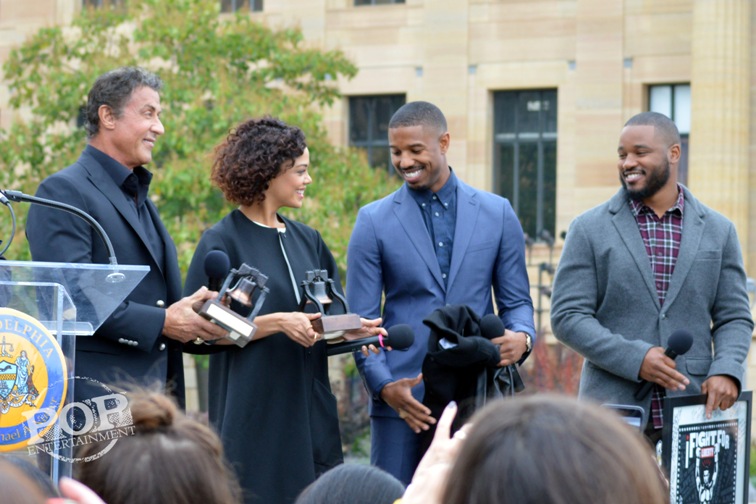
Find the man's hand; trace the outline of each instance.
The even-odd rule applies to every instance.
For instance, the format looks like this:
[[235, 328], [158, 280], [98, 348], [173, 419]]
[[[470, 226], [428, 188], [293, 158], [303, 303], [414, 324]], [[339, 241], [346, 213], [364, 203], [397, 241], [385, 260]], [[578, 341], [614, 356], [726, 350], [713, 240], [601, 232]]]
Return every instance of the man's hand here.
[[722, 410], [726, 410], [734, 404], [738, 396], [738, 388], [736, 382], [730, 377], [723, 375], [716, 375], [708, 378], [701, 386], [701, 392], [707, 395], [706, 407], [705, 410], [706, 418], [710, 418], [713, 411], [718, 408]]
[[665, 350], [661, 347], [653, 347], [645, 355], [639, 374], [640, 378], [649, 382], [657, 383], [667, 389], [683, 391], [690, 382], [688, 378], [676, 370], [676, 364], [674, 360], [664, 354]]
[[386, 337], [388, 333], [386, 329], [379, 326], [382, 322], [382, 318], [370, 319], [360, 318], [361, 324], [361, 328], [347, 331], [343, 334], [344, 341], [353, 341], [373, 336], [381, 335]]
[[[381, 335], [385, 338], [389, 335], [386, 329], [379, 326], [382, 322], [382, 318], [370, 319], [360, 318], [361, 323], [362, 325], [360, 329], [346, 331], [343, 336], [344, 341], [353, 341], [366, 338], [373, 336]], [[369, 357], [370, 353], [379, 354], [381, 349], [372, 344], [368, 345], [363, 345], [360, 350], [364, 357]], [[391, 347], [386, 347], [386, 350], [391, 350]]]
[[498, 366], [503, 367], [518, 362], [524, 353], [527, 351], [526, 334], [522, 332], [515, 332], [505, 328], [504, 335], [491, 339], [491, 342], [499, 346], [501, 358]]
[[422, 382], [422, 373], [415, 378], [403, 378], [385, 385], [380, 394], [382, 399], [393, 408], [415, 433], [428, 430], [431, 424], [435, 424], [436, 420], [430, 416], [431, 410], [425, 406], [414, 398], [411, 393], [411, 389]]
[[167, 308], [163, 330], [163, 336], [185, 343], [201, 338], [202, 340], [213, 341], [224, 337], [228, 333], [225, 329], [205, 319], [196, 312], [194, 306], [201, 306], [206, 300], [216, 298], [219, 293], [209, 290], [203, 286], [191, 295], [183, 298]]

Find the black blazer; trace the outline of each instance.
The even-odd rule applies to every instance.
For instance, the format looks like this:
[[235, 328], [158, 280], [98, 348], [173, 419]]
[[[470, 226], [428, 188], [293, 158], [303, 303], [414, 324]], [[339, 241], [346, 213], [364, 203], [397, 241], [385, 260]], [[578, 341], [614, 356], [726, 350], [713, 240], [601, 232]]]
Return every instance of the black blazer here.
[[[112, 241], [118, 263], [125, 265], [148, 265], [151, 270], [127, 298], [91, 337], [78, 337], [76, 344], [76, 375], [111, 383], [128, 382], [146, 386], [157, 382], [170, 385], [179, 401], [183, 405], [184, 389], [181, 344], [161, 335], [165, 317], [164, 308], [181, 298], [181, 278], [175, 245], [166, 230], [153, 203], [148, 199], [146, 203], [163, 242], [165, 263], [159, 265], [145, 235], [141, 232], [137, 215], [127, 196], [89, 151], [89, 147], [74, 164], [45, 179], [38, 188], [36, 196], [66, 203], [81, 209], [93, 216], [104, 229]], [[28, 215], [26, 234], [34, 261], [85, 263], [109, 263], [107, 249], [94, 229], [82, 219], [67, 212], [32, 204]]]

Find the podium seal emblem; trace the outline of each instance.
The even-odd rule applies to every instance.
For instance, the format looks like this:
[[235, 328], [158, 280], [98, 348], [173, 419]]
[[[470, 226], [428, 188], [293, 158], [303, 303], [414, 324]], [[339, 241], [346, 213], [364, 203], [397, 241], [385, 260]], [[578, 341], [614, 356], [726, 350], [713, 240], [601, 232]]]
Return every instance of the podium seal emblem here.
[[28, 444], [36, 441], [44, 432], [34, 432], [29, 427], [29, 420], [34, 421], [35, 425], [44, 424], [50, 428], [63, 408], [67, 390], [67, 368], [65, 358], [56, 340], [40, 322], [22, 312], [9, 308], [0, 308], [0, 451], [11, 451], [25, 448]]

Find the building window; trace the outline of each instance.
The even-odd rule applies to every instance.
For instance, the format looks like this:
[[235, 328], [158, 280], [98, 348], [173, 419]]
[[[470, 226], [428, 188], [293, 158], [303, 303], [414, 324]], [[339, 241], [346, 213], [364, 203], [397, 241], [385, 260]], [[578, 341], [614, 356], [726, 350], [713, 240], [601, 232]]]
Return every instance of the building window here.
[[394, 172], [390, 161], [388, 137], [388, 124], [391, 117], [406, 101], [405, 95], [396, 95], [358, 96], [349, 98], [349, 142], [350, 146], [363, 150], [371, 167], [376, 168], [384, 168]]
[[524, 232], [536, 240], [554, 236], [556, 219], [556, 169], [557, 135], [557, 90], [524, 90], [494, 92], [494, 192], [508, 198], [521, 222]]
[[690, 84], [670, 84], [668, 85], [657, 85], [649, 86], [649, 111], [657, 112], [665, 115], [674, 121], [680, 133], [681, 139], [681, 156], [678, 169], [678, 181], [684, 185], [687, 185], [689, 145], [689, 138], [691, 118], [691, 97]]
[[255, 12], [259, 12], [263, 11], [263, 0], [221, 0], [221, 13], [227, 13], [248, 10]]
[[82, 0], [82, 8], [89, 8], [116, 7], [125, 7], [125, 0]]
[[404, 4], [406, 0], [354, 0], [354, 6], [370, 5], [391, 4]]

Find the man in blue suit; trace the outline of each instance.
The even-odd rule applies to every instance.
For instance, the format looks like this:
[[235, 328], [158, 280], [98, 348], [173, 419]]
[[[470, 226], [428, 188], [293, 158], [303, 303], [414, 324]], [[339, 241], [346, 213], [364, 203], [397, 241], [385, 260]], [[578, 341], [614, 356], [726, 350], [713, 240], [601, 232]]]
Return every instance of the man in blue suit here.
[[[180, 404], [184, 398], [182, 344], [196, 339], [209, 340], [223, 337], [225, 331], [195, 313], [191, 306], [210, 297], [208, 289], [202, 288], [191, 296], [181, 299], [181, 280], [176, 249], [148, 195], [152, 174], [143, 166], [152, 160], [152, 149], [164, 129], [159, 117], [161, 110], [159, 91], [163, 85], [158, 77], [139, 68], [126, 67], [114, 70], [99, 77], [90, 91], [86, 109], [88, 144], [77, 162], [45, 179], [37, 189], [37, 196], [69, 204], [86, 211], [100, 223], [112, 241], [120, 264], [147, 265], [151, 270], [125, 300], [91, 337], [76, 338], [76, 375], [111, 384], [123, 382], [149, 386], [155, 383], [171, 386]], [[34, 205], [29, 212], [26, 230], [33, 261], [108, 264], [108, 250], [85, 221], [67, 212]], [[88, 393], [77, 384], [77, 399], [85, 399]]]
[[429, 329], [422, 322], [431, 312], [448, 304], [466, 304], [481, 316], [497, 311], [507, 330], [492, 341], [500, 346], [501, 366], [522, 362], [529, 353], [534, 342], [533, 309], [525, 263], [523, 231], [510, 203], [502, 197], [470, 187], [456, 177], [446, 159], [450, 136], [443, 113], [433, 104], [419, 101], [406, 104], [395, 113], [389, 124], [389, 139], [392, 163], [405, 184], [395, 192], [362, 208], [358, 215], [348, 248], [347, 293], [350, 309], [366, 318], [382, 317], [387, 328], [400, 323], [412, 325], [416, 339], [410, 349], [385, 353], [367, 359], [355, 354], [358, 368], [371, 395], [371, 462], [408, 484], [418, 462], [418, 434], [436, 422], [422, 402], [424, 390], [421, 367], [428, 348]]

